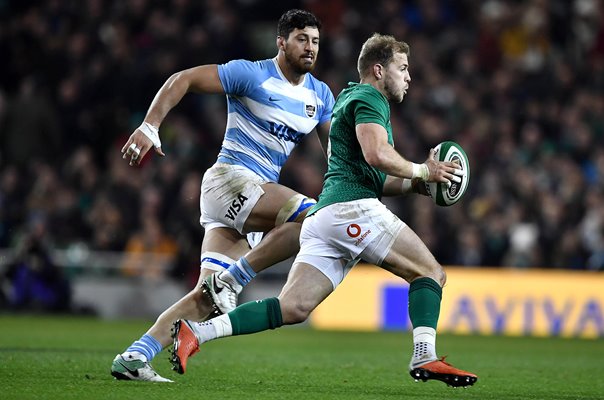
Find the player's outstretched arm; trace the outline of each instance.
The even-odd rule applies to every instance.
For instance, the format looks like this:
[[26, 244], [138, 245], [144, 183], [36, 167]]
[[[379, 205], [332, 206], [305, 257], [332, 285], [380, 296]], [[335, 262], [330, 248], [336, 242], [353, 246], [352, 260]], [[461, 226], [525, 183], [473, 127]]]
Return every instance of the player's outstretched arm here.
[[219, 78], [217, 64], [199, 66], [178, 72], [169, 77], [154, 97], [143, 122], [132, 134], [121, 150], [124, 159], [130, 158], [130, 166], [138, 165], [150, 149], [154, 147], [157, 154], [164, 156], [159, 135], [159, 128], [169, 111], [181, 101], [185, 94], [190, 92], [199, 93], [225, 93]]

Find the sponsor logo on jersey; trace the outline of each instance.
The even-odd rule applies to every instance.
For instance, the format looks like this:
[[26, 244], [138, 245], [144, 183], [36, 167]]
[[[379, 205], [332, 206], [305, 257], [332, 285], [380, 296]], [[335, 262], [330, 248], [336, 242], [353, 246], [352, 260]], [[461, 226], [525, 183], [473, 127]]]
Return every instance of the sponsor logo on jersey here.
[[357, 224], [352, 223], [354, 224], [350, 224], [347, 228], [347, 233], [349, 237], [353, 238], [357, 238], [357, 239], [354, 244], [357, 246], [370, 234], [371, 234], [371, 230], [369, 229], [364, 232], [362, 232], [362, 228]]
[[363, 232], [363, 233], [355, 242], [355, 246], [357, 246], [361, 244], [366, 237], [370, 234], [371, 234], [371, 230], [369, 228], [367, 231]]
[[309, 118], [313, 118], [315, 116], [316, 110], [316, 106], [307, 104], [305, 107], [306, 113]]
[[271, 134], [281, 139], [298, 144], [301, 140], [304, 135], [287, 126], [279, 124], [273, 122], [269, 122], [269, 130]]
[[236, 199], [234, 199], [228, 209], [226, 215], [225, 213], [225, 218], [227, 218], [234, 221], [235, 217], [237, 216], [244, 204], [248, 199], [247, 197], [241, 194], [239, 194]]
[[355, 238], [359, 236], [361, 232], [361, 229], [359, 225], [357, 224], [352, 224], [348, 226], [347, 231], [348, 236], [352, 237], [350, 238]]

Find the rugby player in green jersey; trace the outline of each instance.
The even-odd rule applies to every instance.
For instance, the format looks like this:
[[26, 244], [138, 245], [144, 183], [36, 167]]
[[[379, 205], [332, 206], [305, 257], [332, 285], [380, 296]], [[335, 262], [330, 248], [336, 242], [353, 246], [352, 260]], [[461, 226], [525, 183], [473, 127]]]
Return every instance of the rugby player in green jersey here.
[[318, 203], [311, 209], [303, 223], [300, 238], [301, 247], [286, 283], [279, 296], [244, 304], [229, 313], [201, 323], [178, 319], [174, 326], [174, 368], [184, 374], [188, 357], [198, 351], [200, 343], [221, 337], [253, 333], [305, 321], [309, 315], [342, 281], [350, 269], [360, 260], [382, 267], [409, 282], [409, 314], [413, 327], [414, 348], [409, 368], [412, 377], [419, 380], [438, 379], [452, 386], [470, 386], [476, 382], [477, 375], [456, 368], [437, 357], [435, 345], [442, 290], [446, 278], [445, 271], [418, 236], [380, 201], [381, 197], [421, 191], [425, 195], [425, 188], [421, 181], [446, 183], [459, 180], [460, 171], [455, 163], [435, 161], [433, 148], [424, 164], [416, 164], [405, 159], [394, 149], [390, 119], [390, 103], [401, 103], [411, 83], [409, 68], [409, 46], [391, 36], [375, 34], [363, 44], [358, 61], [360, 83], [352, 83], [339, 94], [334, 107], [328, 145], [328, 169]]

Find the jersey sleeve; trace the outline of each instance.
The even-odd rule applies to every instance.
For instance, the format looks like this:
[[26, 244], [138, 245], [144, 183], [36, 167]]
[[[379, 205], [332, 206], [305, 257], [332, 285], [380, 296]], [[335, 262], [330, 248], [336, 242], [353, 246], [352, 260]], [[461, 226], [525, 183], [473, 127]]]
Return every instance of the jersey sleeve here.
[[258, 67], [257, 63], [246, 60], [232, 60], [225, 64], [218, 64], [218, 73], [225, 93], [229, 95], [244, 96], [248, 94], [254, 86], [254, 83], [258, 75]]
[[319, 126], [326, 122], [330, 121], [333, 112], [333, 108], [335, 103], [334, 97], [330, 89], [324, 83], [323, 87], [322, 99], [324, 106], [323, 111], [319, 118]]
[[389, 118], [389, 109], [386, 100], [371, 93], [364, 92], [359, 94], [355, 100], [351, 104], [355, 117], [354, 126], [364, 123], [375, 123], [381, 125], [387, 130]]

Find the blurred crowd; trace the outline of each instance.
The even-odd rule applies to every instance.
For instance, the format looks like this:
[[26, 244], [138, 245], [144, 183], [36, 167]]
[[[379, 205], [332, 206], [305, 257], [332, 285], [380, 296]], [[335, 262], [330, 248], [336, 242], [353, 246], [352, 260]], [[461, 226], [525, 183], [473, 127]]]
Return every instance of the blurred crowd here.
[[[226, 62], [235, 58], [257, 59], [275, 56], [276, 19], [288, 8], [303, 8], [315, 13], [323, 22], [321, 48], [315, 75], [329, 84], [335, 96], [350, 81], [357, 81], [356, 62], [361, 43], [373, 32], [389, 33], [410, 43], [411, 86], [404, 103], [391, 106], [396, 148], [408, 159], [422, 163], [431, 147], [445, 140], [455, 140], [467, 151], [471, 166], [470, 187], [461, 203], [442, 209], [423, 196], [387, 199], [385, 203], [415, 230], [444, 265], [530, 267], [604, 270], [604, 0], [414, 0], [378, 0], [371, 2], [336, 0], [273, 1], [267, 0], [62, 0], [28, 1], [0, 1], [0, 248], [15, 248], [32, 237], [49, 248], [167, 254], [174, 257], [172, 276], [189, 279], [196, 275], [203, 231], [199, 225], [199, 191], [202, 173], [214, 162], [224, 133], [226, 104], [223, 96], [188, 95], [168, 116], [160, 130], [165, 158], [150, 153], [139, 168], [130, 168], [119, 152], [127, 138], [141, 122], [156, 91], [172, 73], [201, 64]], [[315, 198], [320, 192], [325, 163], [317, 140], [311, 137], [297, 149], [281, 175], [281, 182]], [[124, 274], [136, 274], [139, 269], [125, 263]]]

